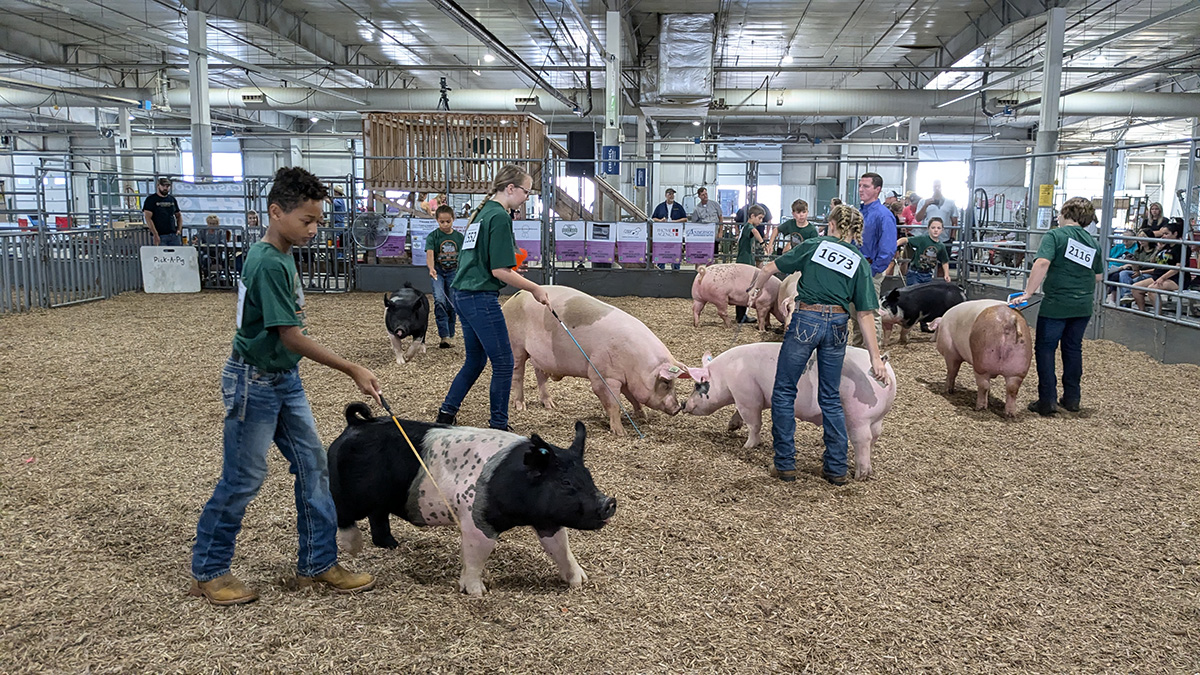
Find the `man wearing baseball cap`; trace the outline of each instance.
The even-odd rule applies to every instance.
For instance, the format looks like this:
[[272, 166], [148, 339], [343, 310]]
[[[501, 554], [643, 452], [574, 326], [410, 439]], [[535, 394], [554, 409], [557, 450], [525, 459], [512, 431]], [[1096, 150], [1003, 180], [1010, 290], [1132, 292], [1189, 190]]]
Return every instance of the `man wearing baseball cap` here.
[[161, 177], [157, 180], [157, 191], [144, 199], [143, 204], [143, 215], [144, 221], [151, 233], [154, 246], [181, 246], [182, 214], [175, 197], [170, 195], [172, 184], [171, 178]]
[[687, 215], [682, 206], [675, 201], [676, 190], [672, 188], [668, 188], [665, 192], [665, 201], [659, 204], [655, 209], [652, 215], [652, 220], [659, 222], [687, 222]]

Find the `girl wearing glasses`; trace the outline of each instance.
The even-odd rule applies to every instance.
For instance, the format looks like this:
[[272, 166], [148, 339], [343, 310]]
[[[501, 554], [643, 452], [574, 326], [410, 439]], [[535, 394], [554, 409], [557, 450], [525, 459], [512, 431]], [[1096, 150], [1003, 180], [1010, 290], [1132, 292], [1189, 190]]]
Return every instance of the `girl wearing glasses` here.
[[490, 406], [489, 427], [508, 431], [508, 409], [514, 363], [507, 327], [498, 297], [500, 290], [507, 284], [530, 293], [538, 302], [548, 306], [549, 300], [545, 289], [516, 273], [516, 248], [509, 211], [524, 205], [532, 186], [532, 177], [520, 167], [509, 164], [499, 169], [491, 190], [471, 217], [459, 257], [459, 270], [451, 286], [453, 306], [459, 315], [466, 354], [464, 363], [454, 379], [438, 413], [437, 422], [453, 425], [463, 400], [490, 359], [492, 370], [489, 392]]

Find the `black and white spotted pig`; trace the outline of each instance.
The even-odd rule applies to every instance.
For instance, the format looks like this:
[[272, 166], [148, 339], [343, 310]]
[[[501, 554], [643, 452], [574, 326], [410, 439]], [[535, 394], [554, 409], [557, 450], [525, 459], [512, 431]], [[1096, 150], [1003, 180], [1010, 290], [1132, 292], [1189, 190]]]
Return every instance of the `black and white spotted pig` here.
[[[481, 572], [501, 532], [525, 525], [535, 529], [541, 545], [557, 565], [560, 576], [574, 589], [588, 579], [571, 552], [565, 528], [598, 530], [614, 515], [617, 501], [599, 491], [582, 459], [587, 429], [576, 421], [574, 441], [568, 449], [549, 444], [535, 434], [529, 438], [498, 430], [458, 427], [399, 420], [462, 524], [462, 570], [458, 588], [475, 597], [486, 592]], [[373, 418], [365, 403], [351, 403], [345, 411], [348, 426], [329, 448], [329, 481], [337, 512], [339, 545], [351, 553], [361, 550], [362, 536], [355, 521], [368, 517], [373, 544], [382, 547], [398, 546], [390, 531], [389, 513], [418, 526], [454, 525], [454, 520], [438, 492], [390, 417]]]
[[[404, 287], [399, 290], [384, 296], [385, 312], [385, 322], [391, 344], [397, 363], [402, 364], [411, 359], [418, 353], [425, 353], [425, 340], [428, 327], [429, 309], [429, 302], [426, 295], [412, 287], [411, 282], [405, 282]], [[413, 337], [413, 342], [405, 352], [400, 340], [409, 336]]]

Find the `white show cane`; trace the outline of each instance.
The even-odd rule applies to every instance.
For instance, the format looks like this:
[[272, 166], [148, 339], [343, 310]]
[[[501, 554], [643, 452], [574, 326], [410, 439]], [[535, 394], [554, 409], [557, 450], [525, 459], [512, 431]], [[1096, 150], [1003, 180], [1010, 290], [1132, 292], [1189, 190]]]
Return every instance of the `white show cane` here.
[[584, 356], [586, 361], [596, 373], [610, 395], [616, 402], [622, 412], [629, 421], [638, 434], [640, 439], [644, 439], [645, 435], [636, 424], [630, 414], [624, 407], [619, 398], [611, 389], [608, 385], [606, 380], [595, 365], [577, 340], [558, 315], [554, 309], [547, 305], [546, 307], [576, 345]]

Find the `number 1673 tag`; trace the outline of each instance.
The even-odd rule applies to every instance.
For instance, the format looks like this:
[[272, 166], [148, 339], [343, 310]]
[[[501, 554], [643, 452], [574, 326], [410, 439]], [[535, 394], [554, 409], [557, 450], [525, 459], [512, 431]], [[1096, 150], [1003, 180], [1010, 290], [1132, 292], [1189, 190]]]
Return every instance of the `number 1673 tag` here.
[[812, 257], [812, 261], [848, 277], [854, 276], [862, 259], [858, 254], [843, 246], [826, 240], [820, 244]]

